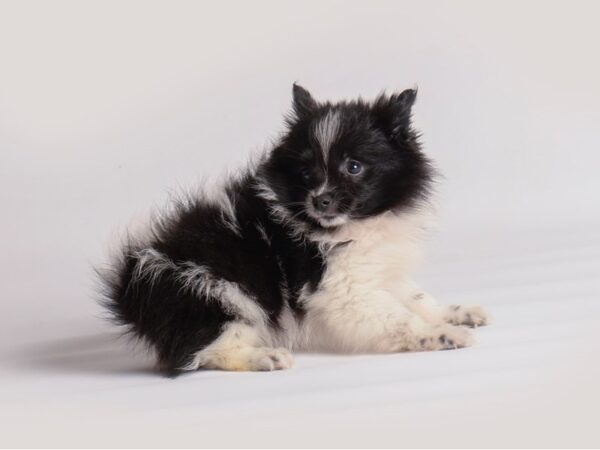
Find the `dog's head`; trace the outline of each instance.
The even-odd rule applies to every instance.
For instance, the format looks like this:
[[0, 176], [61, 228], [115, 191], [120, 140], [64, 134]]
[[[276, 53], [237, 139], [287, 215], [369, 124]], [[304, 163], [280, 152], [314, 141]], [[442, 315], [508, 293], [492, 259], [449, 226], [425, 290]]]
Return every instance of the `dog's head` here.
[[259, 170], [259, 187], [264, 198], [271, 203], [272, 209], [282, 219], [308, 230], [321, 231], [338, 228], [351, 221], [372, 217], [391, 210], [396, 211], [416, 206], [418, 202], [426, 197], [432, 177], [432, 168], [420, 149], [417, 134], [411, 126], [411, 110], [416, 98], [416, 90], [406, 90], [398, 94], [379, 96], [372, 104], [361, 100], [336, 103], [319, 103], [302, 87], [294, 85], [292, 114], [287, 118], [288, 128], [287, 132]]

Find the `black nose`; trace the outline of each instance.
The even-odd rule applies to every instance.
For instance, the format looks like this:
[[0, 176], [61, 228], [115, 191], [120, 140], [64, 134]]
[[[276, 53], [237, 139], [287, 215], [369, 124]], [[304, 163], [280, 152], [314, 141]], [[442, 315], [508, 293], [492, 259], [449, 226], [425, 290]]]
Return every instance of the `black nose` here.
[[323, 212], [327, 211], [331, 207], [333, 203], [333, 199], [331, 194], [325, 193], [324, 194], [318, 195], [313, 197], [313, 204], [316, 210]]

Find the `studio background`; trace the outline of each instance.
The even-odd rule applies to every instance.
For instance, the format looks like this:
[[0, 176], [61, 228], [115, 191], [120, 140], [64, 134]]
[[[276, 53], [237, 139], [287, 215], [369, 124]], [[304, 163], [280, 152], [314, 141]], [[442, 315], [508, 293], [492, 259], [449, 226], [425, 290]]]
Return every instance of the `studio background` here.
[[[589, 1], [415, 1], [147, 2], [5, 1], [0, 3], [0, 250], [0, 399], [1, 445], [288, 446], [559, 446], [600, 446], [597, 423], [600, 304], [600, 132], [599, 2]], [[111, 240], [132, 220], [165, 203], [170, 192], [223, 176], [224, 170], [242, 167], [250, 154], [265, 150], [283, 129], [294, 80], [307, 87], [318, 100], [337, 100], [419, 87], [413, 122], [423, 133], [423, 145], [443, 175], [437, 187], [439, 223], [429, 242], [429, 259], [418, 278], [443, 303], [480, 303], [492, 313], [493, 325], [476, 331], [478, 346], [460, 351], [380, 356], [299, 355], [292, 371], [262, 374], [202, 372], [170, 380], [152, 373], [152, 360], [119, 337], [94, 299], [92, 264], [104, 263]]]

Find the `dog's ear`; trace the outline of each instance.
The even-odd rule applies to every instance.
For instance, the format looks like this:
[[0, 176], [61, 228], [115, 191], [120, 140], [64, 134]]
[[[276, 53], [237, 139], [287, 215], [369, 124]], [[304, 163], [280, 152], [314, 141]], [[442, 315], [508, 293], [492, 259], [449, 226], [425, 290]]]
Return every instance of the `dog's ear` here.
[[395, 139], [407, 136], [410, 130], [411, 122], [411, 111], [416, 99], [417, 93], [417, 89], [407, 89], [400, 93], [389, 96], [382, 94], [375, 101], [373, 105], [373, 111], [376, 123], [390, 138]]
[[295, 113], [298, 118], [302, 118], [313, 113], [318, 108], [318, 104], [307, 90], [298, 84], [294, 83], [293, 88], [293, 108]]

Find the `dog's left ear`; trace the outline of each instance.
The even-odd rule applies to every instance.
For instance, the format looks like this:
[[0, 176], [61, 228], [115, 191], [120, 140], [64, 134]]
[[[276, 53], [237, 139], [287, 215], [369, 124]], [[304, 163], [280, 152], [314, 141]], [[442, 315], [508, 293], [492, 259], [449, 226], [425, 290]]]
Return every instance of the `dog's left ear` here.
[[373, 111], [377, 125], [391, 138], [406, 137], [410, 130], [412, 106], [414, 105], [417, 94], [417, 89], [408, 89], [398, 94], [393, 94], [390, 96], [382, 95], [377, 98], [373, 105]]
[[307, 90], [298, 84], [294, 83], [293, 88], [293, 108], [295, 113], [298, 118], [302, 118], [307, 116], [317, 110], [318, 104]]

